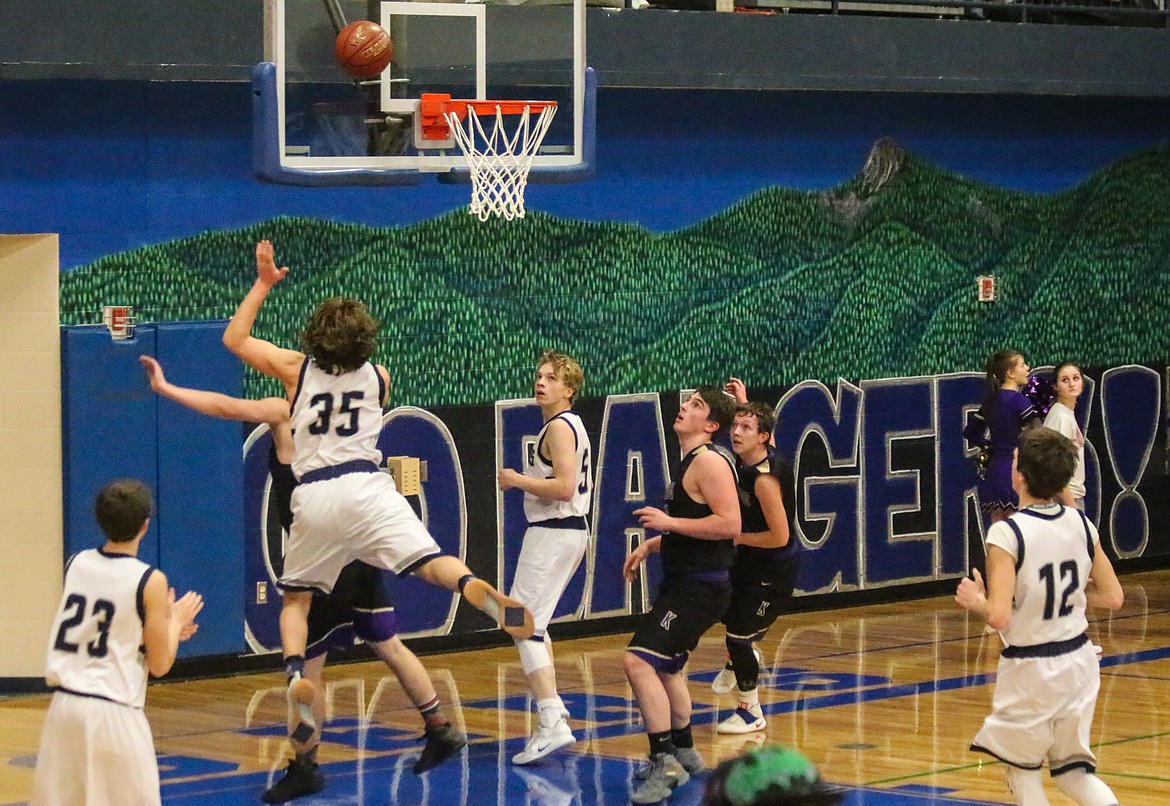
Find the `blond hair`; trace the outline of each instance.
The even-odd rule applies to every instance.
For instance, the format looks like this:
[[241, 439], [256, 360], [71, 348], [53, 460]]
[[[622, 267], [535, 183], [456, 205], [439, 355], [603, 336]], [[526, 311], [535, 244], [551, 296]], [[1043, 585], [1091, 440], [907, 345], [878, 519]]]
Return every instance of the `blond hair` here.
[[537, 370], [547, 364], [552, 366], [556, 378], [573, 391], [569, 401], [574, 404], [584, 385], [584, 378], [583, 371], [577, 361], [565, 353], [550, 349], [546, 349], [542, 353], [537, 364]]

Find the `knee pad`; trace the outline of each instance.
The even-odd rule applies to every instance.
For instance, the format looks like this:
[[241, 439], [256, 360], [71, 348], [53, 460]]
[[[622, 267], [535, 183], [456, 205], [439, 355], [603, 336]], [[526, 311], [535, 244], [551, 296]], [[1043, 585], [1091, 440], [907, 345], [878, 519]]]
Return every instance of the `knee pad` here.
[[1115, 806], [1118, 802], [1116, 797], [1110, 788], [1097, 776], [1080, 768], [1076, 768], [1053, 776], [1053, 780], [1060, 790], [1082, 806]]
[[542, 668], [552, 666], [552, 660], [547, 648], [542, 640], [534, 638], [517, 641], [516, 645], [520, 656], [521, 664], [525, 674], [528, 675]]

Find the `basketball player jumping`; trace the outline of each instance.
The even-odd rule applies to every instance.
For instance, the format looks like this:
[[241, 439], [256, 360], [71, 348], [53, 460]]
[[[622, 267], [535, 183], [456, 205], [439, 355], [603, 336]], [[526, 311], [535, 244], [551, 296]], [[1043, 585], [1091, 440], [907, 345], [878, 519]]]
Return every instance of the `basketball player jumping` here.
[[346, 298], [326, 298], [313, 312], [302, 335], [307, 353], [282, 348], [250, 334], [257, 314], [269, 291], [288, 274], [288, 268], [276, 268], [272, 244], [262, 240], [256, 247], [257, 278], [225, 330], [223, 344], [253, 368], [283, 382], [290, 401], [294, 448], [292, 468], [299, 482], [291, 498], [293, 518], [280, 585], [284, 597], [280, 625], [291, 706], [295, 709], [293, 739], [306, 742], [317, 728], [312, 708], [317, 688], [304, 674], [308, 614], [314, 589], [329, 593], [343, 567], [356, 558], [400, 575], [411, 574], [461, 594], [517, 640], [533, 635], [533, 619], [528, 609], [475, 576], [459, 558], [444, 554], [387, 474], [378, 471], [382, 456], [376, 446], [382, 423], [382, 408], [388, 398], [389, 377], [385, 367], [371, 363], [379, 325], [361, 302]]
[[[281, 803], [322, 790], [326, 781], [316, 762], [321, 726], [325, 711], [325, 699], [321, 678], [329, 650], [352, 648], [355, 636], [369, 645], [390, 668], [423, 718], [426, 744], [413, 769], [417, 775], [436, 766], [466, 745], [466, 738], [442, 716], [440, 700], [423, 664], [397, 636], [397, 616], [381, 570], [357, 560], [342, 568], [333, 590], [327, 595], [316, 590], [308, 618], [307, 648], [304, 674], [317, 687], [313, 708], [317, 727], [305, 742], [289, 736], [295, 753], [282, 778], [264, 793], [263, 800], [268, 803]], [[160, 364], [150, 356], [139, 356], [154, 392], [202, 414], [229, 420], [268, 424], [273, 439], [268, 461], [271, 481], [269, 502], [286, 534], [292, 526], [291, 496], [297, 483], [290, 466], [293, 453], [293, 439], [289, 422], [289, 402], [280, 398], [245, 400], [213, 392], [177, 386], [167, 380]]]
[[588, 528], [585, 517], [589, 509], [592, 486], [590, 442], [580, 417], [570, 409], [585, 382], [578, 362], [561, 352], [545, 351], [539, 359], [534, 382], [534, 395], [545, 423], [537, 438], [532, 464], [523, 474], [506, 467], [498, 472], [499, 489], [523, 489], [525, 514], [529, 525], [525, 533], [510, 596], [526, 605], [532, 611], [536, 630], [530, 638], [516, 641], [521, 661], [538, 709], [538, 726], [524, 750], [512, 757], [513, 764], [526, 765], [576, 741], [566, 719], [570, 716], [557, 692], [550, 641], [546, 631], [554, 610], [583, 557], [588, 542]]

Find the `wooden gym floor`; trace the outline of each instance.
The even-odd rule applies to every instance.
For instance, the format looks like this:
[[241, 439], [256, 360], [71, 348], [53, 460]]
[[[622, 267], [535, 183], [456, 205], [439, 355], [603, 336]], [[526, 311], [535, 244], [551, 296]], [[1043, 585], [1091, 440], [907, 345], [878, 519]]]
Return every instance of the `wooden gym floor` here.
[[[797, 747], [820, 766], [824, 778], [849, 786], [848, 805], [1010, 803], [1001, 765], [966, 748], [990, 706], [999, 639], [958, 609], [948, 596], [900, 603], [781, 617], [761, 646], [765, 659], [760, 694], [768, 724], [764, 734], [721, 738], [713, 728], [736, 705], [729, 696], [715, 697], [708, 685], [723, 661], [722, 632], [714, 631], [704, 639], [689, 664], [696, 745], [711, 765], [760, 740]], [[555, 648], [558, 681], [579, 740], [569, 751], [527, 768], [512, 767], [507, 759], [521, 748], [532, 725], [522, 672], [511, 647], [425, 657], [449, 716], [470, 735], [469, 749], [421, 778], [409, 772], [420, 746], [420, 719], [384, 666], [372, 662], [327, 668], [329, 715], [319, 759], [329, 780], [325, 791], [297, 804], [514, 804], [550, 806], [628, 803], [630, 775], [648, 749], [620, 664], [627, 635], [558, 642]], [[254, 804], [286, 756], [282, 675], [268, 673], [151, 686], [147, 708], [160, 758], [164, 804]], [[1102, 686], [1093, 733], [1100, 773], [1126, 806], [1159, 806], [1170, 802], [1170, 570], [1125, 575], [1126, 606], [1117, 614], [1097, 613], [1089, 632], [1102, 649]], [[0, 699], [0, 804], [23, 803], [29, 795], [40, 727], [49, 696], [37, 695]], [[700, 802], [702, 778], [677, 790], [668, 803], [683, 806]], [[1048, 783], [1053, 804], [1071, 802]]]

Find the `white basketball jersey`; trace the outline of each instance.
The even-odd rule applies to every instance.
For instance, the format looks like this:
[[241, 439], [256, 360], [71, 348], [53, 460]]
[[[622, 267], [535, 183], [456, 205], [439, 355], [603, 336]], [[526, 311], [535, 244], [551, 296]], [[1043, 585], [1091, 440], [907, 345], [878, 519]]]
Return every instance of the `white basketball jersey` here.
[[302, 369], [291, 412], [295, 451], [292, 468], [298, 480], [308, 471], [331, 467], [355, 460], [367, 460], [380, 465], [382, 457], [376, 445], [382, 426], [382, 402], [386, 391], [382, 378], [372, 363], [367, 363], [358, 369], [347, 373], [330, 374], [307, 357]]
[[131, 555], [105, 554], [101, 549], [90, 549], [75, 555], [66, 570], [62, 599], [50, 634], [45, 676], [48, 685], [80, 694], [100, 697], [120, 704], [141, 708], [145, 701], [147, 676], [143, 638], [144, 609], [143, 590], [153, 567]]
[[525, 475], [536, 479], [551, 479], [554, 475], [552, 464], [540, 454], [550, 424], [559, 419], [568, 424], [575, 435], [575, 446], [576, 486], [572, 497], [568, 502], [541, 498], [526, 492], [524, 496], [524, 509], [526, 518], [529, 524], [549, 520], [588, 514], [593, 483], [590, 462], [590, 442], [580, 417], [572, 411], [565, 411], [558, 414], [545, 423], [538, 435], [530, 464], [525, 467]]
[[1016, 559], [1016, 581], [1011, 625], [1001, 633], [1009, 646], [1028, 646], [1072, 639], [1084, 633], [1087, 628], [1085, 589], [1099, 537], [1094, 525], [1076, 509], [1054, 504], [1030, 507], [1014, 514], [1006, 521], [994, 524], [988, 531], [987, 543], [1002, 548]]

